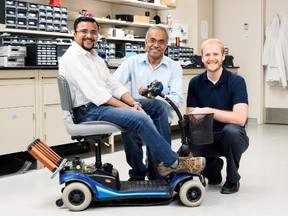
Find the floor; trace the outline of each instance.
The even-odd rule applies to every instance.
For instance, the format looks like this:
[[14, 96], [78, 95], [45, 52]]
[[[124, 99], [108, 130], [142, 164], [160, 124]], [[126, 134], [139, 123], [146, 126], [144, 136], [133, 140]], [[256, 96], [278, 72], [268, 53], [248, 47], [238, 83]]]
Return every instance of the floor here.
[[[56, 198], [60, 198], [60, 191], [62, 187], [59, 184], [57, 176], [53, 179], [50, 178], [52, 173], [46, 168], [38, 170], [31, 170], [23, 174], [13, 175], [7, 176], [0, 178], [0, 190], [1, 194], [0, 198], [1, 212], [1, 216], [14, 215], [30, 216], [39, 215], [51, 215], [55, 216], [60, 215], [107, 215], [111, 216], [116, 215], [134, 216], [149, 215], [188, 215], [207, 216], [211, 215], [232, 216], [244, 216], [260, 215], [264, 216], [277, 215], [287, 215], [288, 209], [287, 200], [288, 202], [288, 174], [287, 170], [288, 164], [288, 125], [258, 125], [250, 122], [247, 127], [248, 134], [250, 138], [250, 146], [243, 156], [241, 162], [240, 173], [242, 177], [240, 191], [231, 195], [226, 195], [220, 194], [221, 185], [217, 186], [207, 186], [204, 200], [200, 206], [191, 208], [183, 206], [178, 200], [174, 201], [167, 205], [156, 206], [118, 207], [92, 207], [80, 212], [70, 212], [67, 208], [63, 207], [60, 208], [55, 205]], [[110, 162], [119, 170], [121, 180], [126, 180], [128, 177], [127, 173], [128, 169], [123, 151], [119, 151], [112, 154], [107, 154], [103, 155], [103, 162]], [[178, 149], [180, 141], [179, 139], [174, 139], [172, 144], [174, 149]], [[94, 163], [94, 157], [86, 158], [85, 163]], [[222, 171], [223, 175], [225, 179], [225, 172]]]

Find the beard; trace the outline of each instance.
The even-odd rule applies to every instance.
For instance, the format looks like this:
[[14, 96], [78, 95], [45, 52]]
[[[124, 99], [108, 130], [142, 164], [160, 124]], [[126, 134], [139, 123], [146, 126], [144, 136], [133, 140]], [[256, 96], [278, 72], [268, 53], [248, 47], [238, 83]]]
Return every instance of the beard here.
[[[85, 38], [82, 40], [81, 46], [84, 50], [89, 51], [93, 50], [95, 45], [95, 41], [91, 39]], [[87, 44], [85, 42], [87, 41], [91, 41], [92, 45], [91, 43], [90, 46], [84, 44]]]
[[94, 45], [90, 47], [88, 47], [83, 44], [81, 46], [84, 50], [89, 51], [93, 50], [94, 49]]

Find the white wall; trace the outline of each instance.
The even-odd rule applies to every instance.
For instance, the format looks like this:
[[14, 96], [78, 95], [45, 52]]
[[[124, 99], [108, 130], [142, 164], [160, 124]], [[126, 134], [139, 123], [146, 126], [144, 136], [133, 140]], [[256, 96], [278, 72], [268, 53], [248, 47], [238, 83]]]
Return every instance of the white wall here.
[[[222, 40], [225, 44], [229, 46], [230, 54], [234, 56], [234, 64], [239, 67], [240, 65], [239, 74], [245, 78], [247, 86], [249, 98], [249, 118], [256, 118], [260, 124], [263, 120], [263, 72], [261, 64], [261, 57], [263, 40], [262, 7], [262, 0], [241, 0], [243, 1], [235, 0], [218, 0], [214, 5], [214, 36]], [[248, 23], [248, 30], [244, 31], [244, 23]]]
[[[244, 76], [247, 82], [250, 102], [249, 117], [258, 119], [258, 123], [262, 123], [265, 122], [265, 108], [288, 108], [288, 90], [281, 87], [267, 85], [265, 82], [265, 75], [263, 69], [261, 60], [264, 41], [264, 35], [265, 29], [275, 13], [279, 14], [281, 16], [288, 13], [288, 0], [257, 0], [253, 1], [245, 0], [240, 1], [236, 0], [224, 1], [226, 0], [217, 0], [217, 4], [214, 5], [214, 35], [224, 41], [230, 48], [231, 54], [233, 54], [235, 58], [235, 63], [240, 66], [239, 73]], [[243, 29], [243, 25], [246, 21], [249, 26], [249, 40], [245, 40], [243, 37], [245, 32]]]
[[164, 21], [167, 15], [172, 14], [173, 22], [186, 23], [188, 24], [188, 32], [189, 38], [187, 46], [194, 48], [194, 53], [199, 54], [201, 45], [201, 43], [205, 40], [201, 38], [201, 20], [207, 21], [208, 25], [208, 35], [210, 38], [213, 34], [213, 0], [179, 0], [177, 8], [172, 10], [162, 10], [158, 11], [159, 16], [160, 16], [162, 21]]
[[[188, 2], [185, 0], [186, 1], [181, 0], [183, 1], [178, 1], [178, 4], [176, 9], [170, 10], [158, 10], [157, 13], [160, 16], [161, 20], [162, 23], [166, 23], [166, 19], [168, 14], [170, 14], [172, 17], [172, 26], [173, 24], [174, 23], [188, 23], [189, 17], [188, 19], [189, 15], [190, 14], [181, 12], [182, 11], [186, 11], [186, 10], [188, 3], [190, 4], [194, 4], [198, 1], [196, 0], [192, 0]], [[193, 38], [191, 34], [191, 25], [189, 25], [188, 32], [189, 38]], [[192, 40], [188, 40], [190, 48], [191, 47], [195, 47], [191, 45]], [[194, 12], [193, 10], [192, 14]], [[196, 9], [195, 11], [197, 11]]]

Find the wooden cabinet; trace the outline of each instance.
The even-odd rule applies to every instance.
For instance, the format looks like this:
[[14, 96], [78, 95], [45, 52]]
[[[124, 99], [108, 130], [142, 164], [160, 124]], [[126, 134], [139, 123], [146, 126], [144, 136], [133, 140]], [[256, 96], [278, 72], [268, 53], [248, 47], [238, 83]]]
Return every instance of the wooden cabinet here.
[[27, 147], [34, 139], [39, 138], [46, 141], [45, 142], [50, 146], [58, 145], [73, 142], [67, 133], [62, 120], [62, 112], [60, 104], [57, 81], [58, 70], [0, 70], [0, 118], [0, 155], [8, 154], [18, 152], [25, 151]]
[[17, 77], [18, 71], [10, 71], [10, 76], [0, 71], [0, 135], [0, 155], [5, 154], [22, 151], [26, 150], [27, 145], [35, 138], [36, 132], [36, 118], [35, 113], [36, 109], [35, 86], [35, 82], [34, 71], [27, 71], [28, 76], [24, 78], [25, 77]]
[[23, 151], [25, 151], [28, 144], [32, 141], [35, 136], [35, 127], [34, 110], [33, 106], [24, 107], [20, 107], [6, 108], [0, 110], [0, 120], [1, 118], [0, 131], [1, 136], [0, 141], [0, 155]]

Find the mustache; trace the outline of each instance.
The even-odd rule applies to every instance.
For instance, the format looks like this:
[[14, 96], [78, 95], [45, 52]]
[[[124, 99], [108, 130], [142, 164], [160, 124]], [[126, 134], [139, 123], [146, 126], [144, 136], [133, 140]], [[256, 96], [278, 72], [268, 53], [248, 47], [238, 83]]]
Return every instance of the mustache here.
[[92, 38], [85, 37], [87, 38], [83, 38], [83, 41], [89, 41], [87, 40], [94, 42], [96, 41]]
[[157, 48], [157, 47], [152, 46], [151, 45], [150, 50], [154, 50], [161, 51], [162, 49], [161, 48]]

